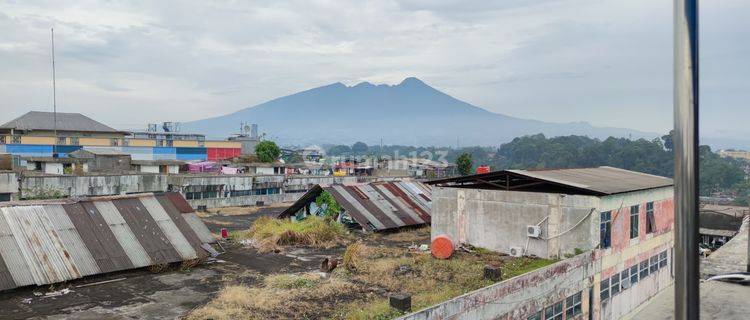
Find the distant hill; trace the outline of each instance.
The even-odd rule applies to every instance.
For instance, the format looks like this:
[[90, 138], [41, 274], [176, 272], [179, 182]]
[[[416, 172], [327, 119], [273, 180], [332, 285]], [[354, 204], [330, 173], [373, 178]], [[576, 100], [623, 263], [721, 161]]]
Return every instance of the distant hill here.
[[258, 123], [261, 131], [278, 138], [280, 143], [301, 145], [317, 143], [348, 144], [358, 141], [374, 144], [379, 143], [381, 138], [385, 144], [454, 146], [458, 137], [460, 145], [499, 145], [516, 137], [530, 134], [543, 133], [548, 136], [569, 135], [573, 134], [599, 138], [614, 137], [652, 138], [659, 135], [621, 128], [595, 127], [585, 122], [565, 123], [553, 123], [512, 117], [489, 111], [454, 98], [428, 85], [416, 78], [410, 77], [396, 85], [375, 85], [365, 82], [350, 87], [340, 83], [319, 87], [276, 99], [226, 115], [182, 124], [183, 130], [203, 133], [212, 138], [223, 138], [236, 131], [240, 122]]

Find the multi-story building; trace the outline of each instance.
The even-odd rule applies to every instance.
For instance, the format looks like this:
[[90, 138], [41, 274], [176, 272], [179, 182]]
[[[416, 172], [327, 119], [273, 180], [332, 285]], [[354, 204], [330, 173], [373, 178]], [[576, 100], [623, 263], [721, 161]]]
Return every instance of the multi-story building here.
[[[507, 170], [427, 182], [433, 185], [432, 222], [432, 236], [448, 235], [456, 245], [467, 244], [519, 256], [523, 255], [562, 260], [559, 268], [547, 270], [555, 279], [537, 279], [526, 284], [525, 299], [501, 295], [495, 296], [485, 311], [494, 318], [511, 319], [578, 319], [579, 314], [590, 319], [617, 319], [627, 315], [673, 282], [672, 261], [674, 208], [672, 179], [610, 167], [579, 169], [539, 170]], [[574, 264], [564, 262], [569, 258], [586, 255], [586, 259], [574, 258]], [[571, 308], [572, 313], [562, 312]]]
[[57, 113], [56, 127], [53, 113], [32, 111], [0, 126], [0, 153], [16, 154], [26, 157], [66, 157], [70, 153], [80, 149], [107, 150], [131, 155], [133, 160], [210, 160], [222, 160], [240, 155], [242, 146], [240, 142], [232, 141], [216, 141], [206, 140], [204, 135], [187, 133], [146, 131], [123, 131], [115, 129], [79, 113]]

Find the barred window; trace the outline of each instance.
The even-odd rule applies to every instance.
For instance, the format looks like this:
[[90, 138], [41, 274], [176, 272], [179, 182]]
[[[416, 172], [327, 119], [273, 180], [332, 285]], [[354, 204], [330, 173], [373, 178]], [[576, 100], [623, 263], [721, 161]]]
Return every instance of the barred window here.
[[0, 135], [0, 145], [2, 145], [6, 144], [6, 136], [4, 135]]
[[650, 259], [650, 273], [653, 273], [657, 271], [658, 269], [658, 261], [659, 259], [658, 254], [653, 256]]
[[10, 143], [15, 144], [21, 144], [21, 136], [19, 135], [13, 135], [12, 138], [12, 142]]
[[629, 288], [631, 284], [630, 281], [629, 269], [627, 268], [620, 273], [621, 285], [621, 291], [623, 291]]
[[583, 293], [579, 292], [571, 296], [566, 299], [566, 318], [570, 318], [574, 316], [578, 315], [582, 313], [582, 306], [581, 299]]
[[609, 292], [609, 279], [607, 278], [608, 279], [603, 279], [600, 283], [600, 300], [603, 301], [609, 298], [610, 297]]

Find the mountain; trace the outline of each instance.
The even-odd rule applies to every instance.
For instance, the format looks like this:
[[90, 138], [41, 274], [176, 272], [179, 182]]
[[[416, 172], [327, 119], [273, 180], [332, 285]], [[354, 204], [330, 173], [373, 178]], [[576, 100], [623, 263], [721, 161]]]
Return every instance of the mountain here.
[[455, 146], [458, 140], [461, 146], [473, 145], [499, 145], [521, 135], [543, 133], [548, 136], [568, 135], [573, 134], [601, 138], [610, 137], [654, 138], [657, 134], [619, 128], [595, 127], [585, 122], [565, 123], [553, 123], [512, 117], [489, 111], [454, 98], [428, 85], [416, 78], [410, 77], [395, 85], [375, 85], [365, 82], [352, 86], [336, 83], [304, 91], [276, 99], [226, 115], [182, 124], [184, 130], [204, 133], [211, 138], [223, 138], [234, 132], [241, 122], [258, 123], [261, 131], [283, 144], [303, 145], [317, 143], [350, 144], [359, 140], [373, 145], [379, 143], [381, 138], [385, 144]]

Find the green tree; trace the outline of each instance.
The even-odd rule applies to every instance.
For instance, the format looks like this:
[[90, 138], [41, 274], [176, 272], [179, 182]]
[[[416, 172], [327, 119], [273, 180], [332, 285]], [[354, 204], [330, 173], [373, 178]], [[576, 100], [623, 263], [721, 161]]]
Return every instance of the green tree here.
[[278, 159], [281, 154], [281, 150], [280, 149], [275, 142], [269, 140], [265, 140], [258, 143], [255, 147], [255, 152], [260, 161], [268, 163], [274, 162]]
[[463, 153], [457, 158], [456, 162], [457, 168], [460, 174], [465, 175], [469, 175], [472, 171], [473, 164], [472, 162], [472, 158], [471, 154], [467, 153]]
[[318, 207], [325, 207], [325, 210], [322, 215], [327, 218], [333, 218], [340, 213], [342, 209], [338, 203], [332, 195], [328, 191], [324, 191], [316, 198], [315, 202]]
[[345, 145], [335, 145], [329, 149], [328, 153], [335, 156], [346, 155], [351, 153], [351, 149], [349, 146]]
[[369, 149], [368, 145], [363, 142], [357, 142], [353, 144], [351, 148], [351, 152], [356, 155], [363, 155], [367, 153]]

